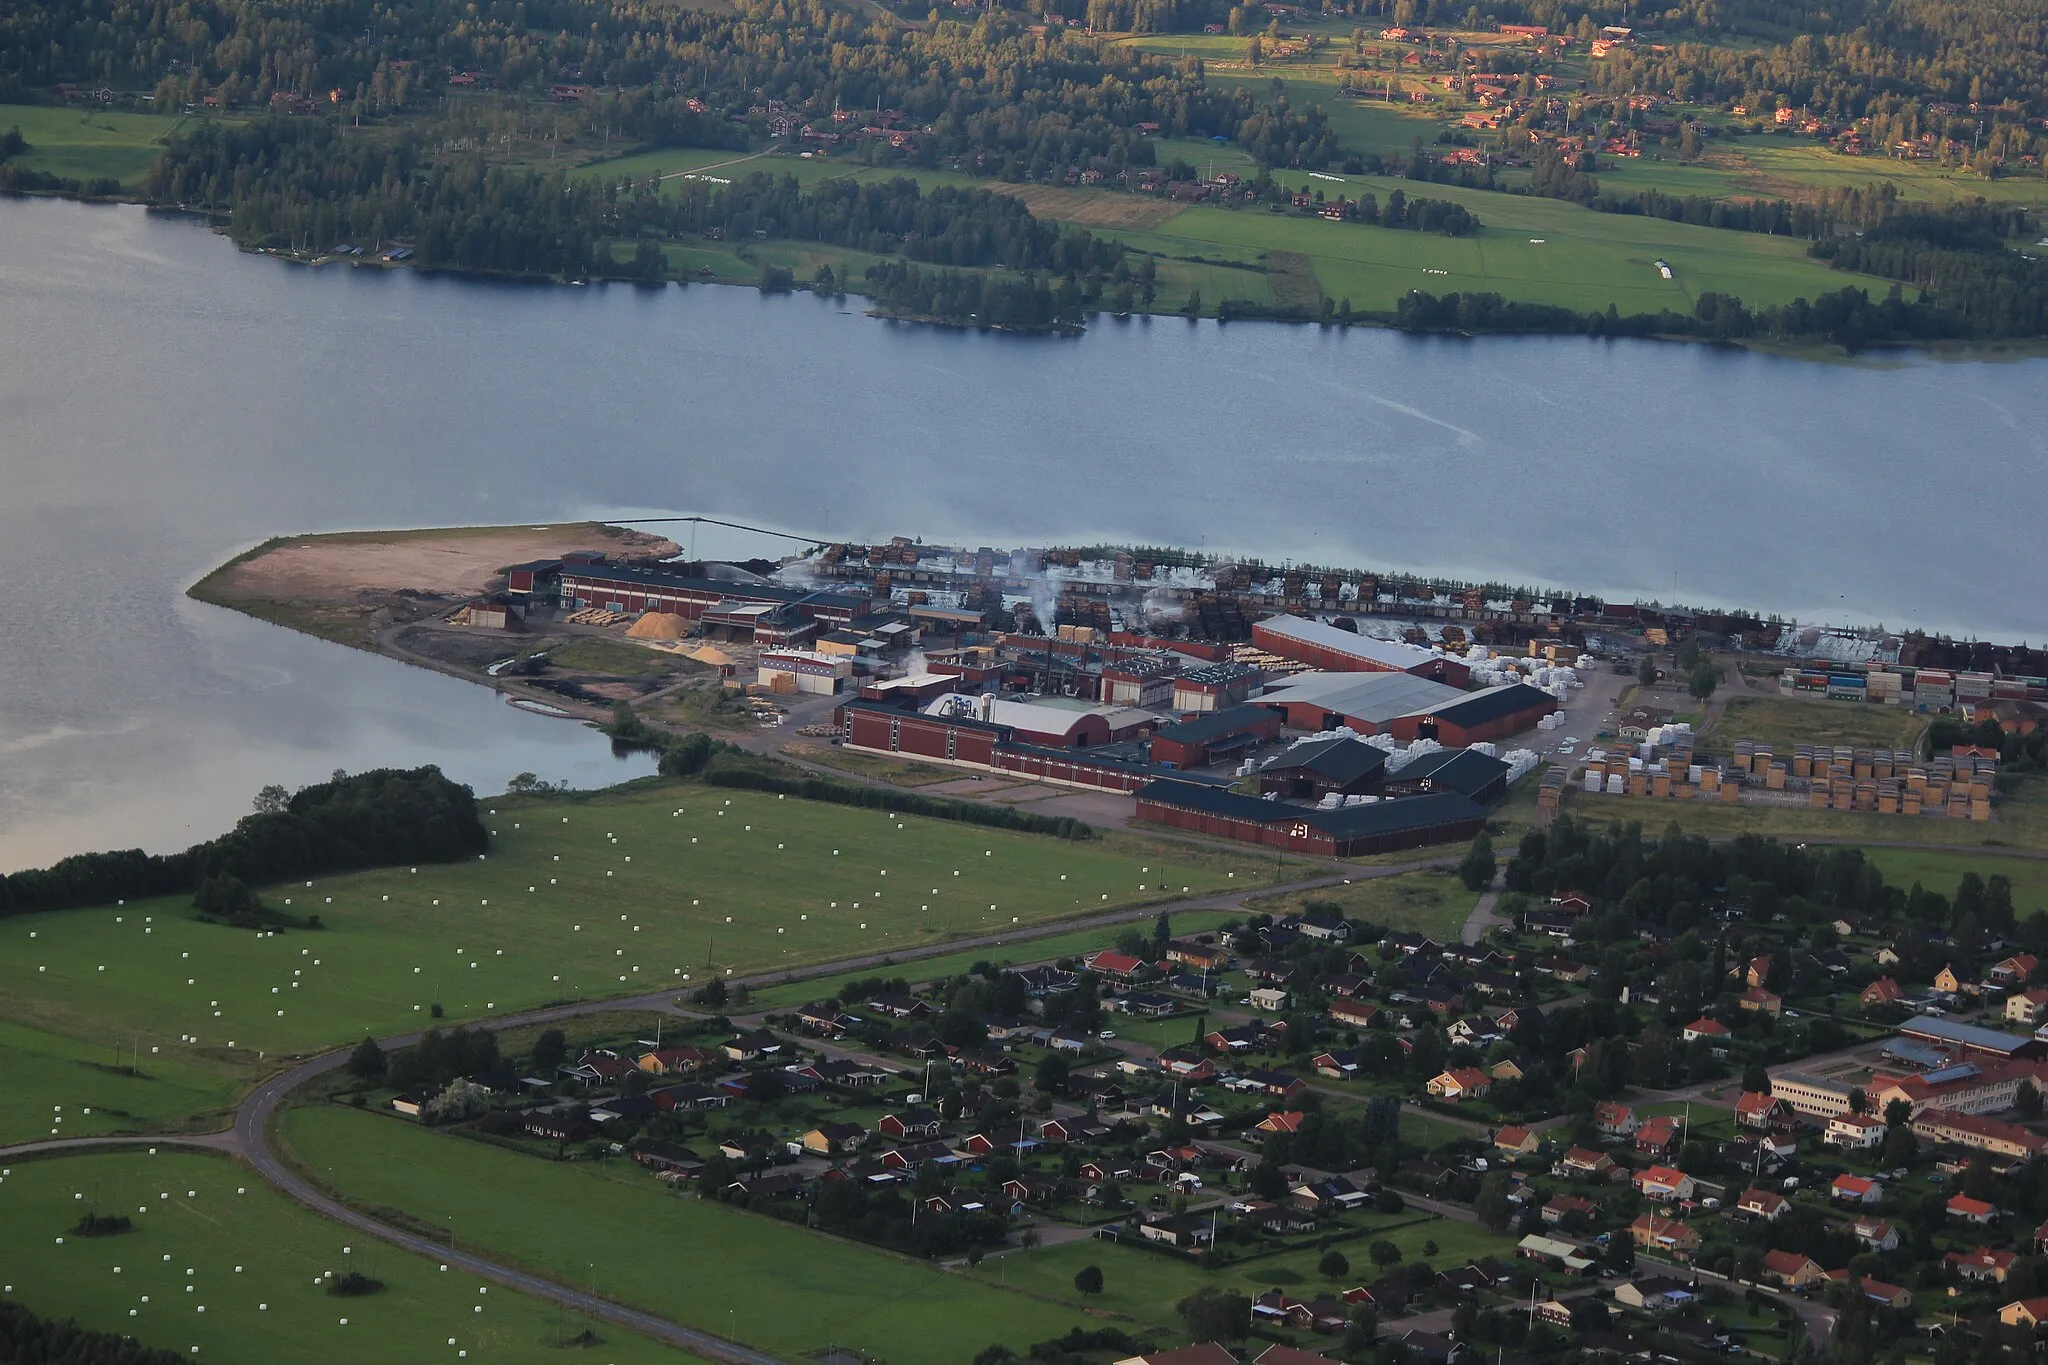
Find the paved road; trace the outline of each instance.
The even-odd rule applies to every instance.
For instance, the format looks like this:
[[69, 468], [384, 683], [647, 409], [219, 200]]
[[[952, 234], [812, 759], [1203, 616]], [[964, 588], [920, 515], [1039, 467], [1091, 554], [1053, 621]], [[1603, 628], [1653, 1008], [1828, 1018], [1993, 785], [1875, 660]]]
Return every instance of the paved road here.
[[[218, 1133], [173, 1137], [127, 1136], [48, 1140], [0, 1147], [0, 1159], [71, 1153], [107, 1147], [164, 1146], [218, 1151], [240, 1158], [274, 1187], [304, 1206], [346, 1226], [500, 1284], [713, 1359], [744, 1365], [779, 1365], [777, 1357], [382, 1223], [327, 1196], [283, 1161], [273, 1146], [272, 1122], [279, 1105], [296, 1089], [347, 1064], [349, 1050], [341, 1049], [301, 1061], [261, 1082], [238, 1106], [230, 1129]], [[752, 989], [986, 947], [1023, 943], [1048, 936], [1188, 910], [1238, 907], [1255, 896], [1320, 888], [1350, 880], [1397, 875], [1431, 862], [1380, 868], [1350, 868], [1295, 883], [1261, 887], [1100, 914], [734, 979]], [[499, 1030], [557, 1022], [593, 1013], [625, 1011], [680, 1013], [673, 988], [631, 997], [570, 1003], [471, 1021], [474, 1025]], [[416, 1031], [379, 1040], [386, 1050], [409, 1046], [419, 1038]], [[1042, 1245], [1071, 1239], [1052, 1229], [1040, 1229]]]

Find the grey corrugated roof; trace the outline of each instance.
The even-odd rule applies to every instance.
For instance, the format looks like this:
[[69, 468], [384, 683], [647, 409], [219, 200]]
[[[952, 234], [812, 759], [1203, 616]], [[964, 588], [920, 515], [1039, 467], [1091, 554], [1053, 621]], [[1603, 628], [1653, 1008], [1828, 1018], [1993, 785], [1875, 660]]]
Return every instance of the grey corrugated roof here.
[[1326, 739], [1305, 741], [1292, 746], [1258, 771], [1265, 774], [1297, 770], [1312, 771], [1340, 784], [1348, 784], [1384, 766], [1387, 757], [1384, 751], [1350, 737], [1337, 736]]
[[1448, 749], [1426, 755], [1389, 774], [1388, 781], [1405, 783], [1428, 780], [1434, 790], [1446, 790], [1469, 796], [1483, 789], [1508, 772], [1508, 765], [1500, 759], [1469, 749]]
[[1452, 702], [1468, 694], [1444, 683], [1405, 673], [1359, 673], [1319, 672], [1284, 679], [1269, 688], [1263, 700], [1278, 703], [1306, 703], [1320, 706], [1324, 711], [1376, 725], [1441, 704]]
[[1555, 709], [1559, 703], [1549, 694], [1525, 682], [1499, 685], [1464, 695], [1459, 699], [1408, 713], [1414, 715], [1423, 715], [1468, 728], [1541, 706]]
[[1260, 824], [1303, 823], [1339, 839], [1346, 839], [1399, 832], [1484, 818], [1484, 809], [1463, 795], [1436, 793], [1327, 810], [1318, 810], [1245, 796], [1226, 790], [1195, 787], [1185, 783], [1162, 781], [1149, 784], [1135, 793], [1138, 799]]

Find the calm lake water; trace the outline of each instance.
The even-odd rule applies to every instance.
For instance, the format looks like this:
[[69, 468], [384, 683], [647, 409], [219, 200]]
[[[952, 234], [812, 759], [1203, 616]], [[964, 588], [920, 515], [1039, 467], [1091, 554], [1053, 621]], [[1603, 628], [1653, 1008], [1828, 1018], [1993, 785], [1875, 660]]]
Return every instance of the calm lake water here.
[[[639, 772], [581, 727], [513, 712], [484, 689], [272, 628], [183, 598], [183, 588], [223, 559], [275, 533], [704, 512], [822, 537], [911, 536], [1000, 546], [1114, 539], [1652, 597], [2015, 638], [2040, 638], [2048, 362], [1821, 365], [1690, 346], [1542, 338], [1472, 342], [1265, 325], [1101, 320], [1079, 341], [998, 337], [879, 323], [810, 296], [764, 297], [746, 289], [517, 288], [370, 270], [297, 268], [245, 255], [197, 225], [122, 208], [0, 201], [0, 870], [100, 847], [172, 848], [224, 829], [265, 782], [305, 783], [338, 768], [433, 762], [488, 792], [522, 769], [587, 785]], [[772, 552], [772, 544], [701, 541], [706, 553]]]

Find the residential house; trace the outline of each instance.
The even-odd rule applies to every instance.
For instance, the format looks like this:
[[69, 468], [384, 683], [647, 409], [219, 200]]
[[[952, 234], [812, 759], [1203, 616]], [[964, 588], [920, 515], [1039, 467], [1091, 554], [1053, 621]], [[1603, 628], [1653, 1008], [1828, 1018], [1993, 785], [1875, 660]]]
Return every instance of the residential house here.
[[1887, 1131], [1883, 1120], [1867, 1115], [1846, 1113], [1829, 1118], [1825, 1131], [1825, 1141], [1844, 1150], [1868, 1150], [1881, 1144]]
[[583, 1054], [576, 1062], [558, 1067], [558, 1074], [585, 1087], [616, 1082], [636, 1067], [611, 1052], [594, 1051]]
[[1961, 994], [1966, 988], [1965, 983], [1951, 965], [1945, 965], [1936, 975], [1933, 983], [1936, 990], [1952, 995]]
[[1585, 1177], [1604, 1178], [1617, 1169], [1615, 1161], [1606, 1153], [1578, 1147], [1567, 1149], [1558, 1166], [1559, 1173], [1568, 1177]]
[[1270, 1013], [1281, 1011], [1286, 1007], [1289, 997], [1289, 992], [1282, 988], [1271, 986], [1256, 987], [1248, 993], [1254, 1008]]
[[1636, 1151], [1656, 1157], [1666, 1157], [1672, 1154], [1678, 1145], [1681, 1135], [1681, 1131], [1678, 1120], [1670, 1116], [1657, 1116], [1643, 1123], [1634, 1135], [1633, 1146]]
[[1924, 1142], [1945, 1143], [2022, 1159], [2030, 1158], [2048, 1150], [2048, 1140], [2022, 1126], [1978, 1115], [1928, 1108], [1917, 1113], [1912, 1122], [1912, 1132]]
[[1484, 1071], [1470, 1067], [1448, 1070], [1426, 1082], [1426, 1090], [1432, 1096], [1454, 1102], [1470, 1098], [1483, 1098], [1493, 1083]]
[[1225, 1347], [1212, 1343], [1204, 1343], [1171, 1350], [1157, 1351], [1116, 1361], [1114, 1365], [1237, 1365], [1236, 1359]]
[[1735, 1121], [1739, 1126], [1767, 1130], [1790, 1117], [1789, 1106], [1766, 1091], [1745, 1092], [1739, 1097], [1735, 1109]]
[[1359, 1052], [1355, 1048], [1337, 1051], [1323, 1052], [1313, 1058], [1312, 1065], [1318, 1075], [1339, 1080], [1352, 1078], [1358, 1074], [1361, 1064]]
[[1255, 1126], [1257, 1131], [1268, 1133], [1292, 1133], [1298, 1130], [1308, 1117], [1305, 1113], [1294, 1111], [1277, 1111], [1268, 1115]]
[[782, 1046], [781, 1040], [774, 1034], [765, 1030], [757, 1030], [734, 1037], [721, 1046], [727, 1059], [738, 1062], [756, 1061], [778, 1052]]
[[1380, 1012], [1377, 1006], [1349, 999], [1338, 999], [1333, 1001], [1328, 1010], [1329, 1017], [1341, 1024], [1360, 1029], [1370, 1028]]
[[1488, 1068], [1488, 1073], [1494, 1080], [1521, 1080], [1526, 1078], [1526, 1073], [1514, 1058], [1506, 1058]]
[[1789, 1201], [1779, 1194], [1752, 1186], [1743, 1191], [1734, 1210], [1756, 1220], [1775, 1222], [1791, 1207]]
[[1862, 1207], [1874, 1207], [1883, 1200], [1883, 1185], [1876, 1180], [1851, 1174], [1843, 1174], [1836, 1177], [1830, 1186], [1829, 1192], [1832, 1199]]
[[1897, 1249], [1900, 1243], [1899, 1233], [1887, 1220], [1864, 1214], [1853, 1219], [1849, 1225], [1851, 1233], [1859, 1243], [1875, 1251], [1887, 1252]]
[[1311, 911], [1300, 916], [1294, 926], [1302, 936], [1326, 942], [1344, 943], [1351, 939], [1353, 931], [1351, 924], [1340, 914], [1326, 911]]
[[1593, 1117], [1596, 1128], [1604, 1137], [1631, 1137], [1641, 1124], [1630, 1107], [1612, 1102], [1596, 1103]]
[[1683, 1282], [1666, 1276], [1653, 1276], [1622, 1283], [1613, 1292], [1616, 1302], [1628, 1307], [1651, 1313], [1692, 1302], [1696, 1296], [1691, 1288]]
[[1826, 1272], [1815, 1260], [1801, 1253], [1783, 1250], [1772, 1250], [1765, 1253], [1763, 1260], [1763, 1274], [1766, 1279], [1789, 1289], [1801, 1289], [1825, 1282]]
[[2012, 1267], [2018, 1259], [2018, 1253], [2007, 1251], [1995, 1251], [1987, 1247], [1982, 1246], [1971, 1252], [1949, 1252], [1944, 1258], [1945, 1264], [1953, 1268], [1963, 1279], [1983, 1282], [2005, 1283]]
[[1701, 1239], [1699, 1232], [1685, 1223], [1654, 1213], [1645, 1212], [1636, 1218], [1629, 1229], [1632, 1240], [1638, 1248], [1659, 1252], [1679, 1260], [1689, 1260], [1700, 1249]]
[[1168, 961], [1182, 964], [1201, 972], [1221, 971], [1227, 969], [1231, 961], [1231, 954], [1227, 948], [1198, 941], [1176, 940], [1169, 944], [1165, 955]]
[[1898, 982], [1886, 975], [1866, 986], [1859, 995], [1860, 1003], [1867, 1008], [1898, 1004], [1904, 997], [1905, 992]]
[[[1908, 1309], [1912, 1303], [1912, 1294], [1905, 1288], [1866, 1276], [1860, 1278], [1857, 1283], [1867, 1299], [1881, 1306], [1896, 1309]], [[1850, 1271], [1845, 1268], [1828, 1272], [1828, 1281], [1847, 1282], [1852, 1278]]]
[[1271, 1098], [1286, 1099], [1305, 1092], [1308, 1088], [1307, 1082], [1286, 1072], [1262, 1068], [1250, 1071], [1246, 1078], [1259, 1092]]
[[1212, 1216], [1194, 1213], [1157, 1219], [1140, 1225], [1137, 1232], [1146, 1240], [1182, 1249], [1197, 1249], [1210, 1245], [1215, 1236], [1216, 1222]]
[[1633, 1183], [1638, 1192], [1645, 1198], [1655, 1202], [1671, 1202], [1692, 1199], [1696, 1192], [1696, 1183], [1693, 1178], [1676, 1168], [1660, 1165], [1653, 1165], [1636, 1174]]
[[2010, 1302], [1999, 1309], [1999, 1319], [2002, 1325], [2038, 1330], [2043, 1324], [2048, 1324], [2048, 1296]]
[[1743, 993], [1738, 1002], [1742, 1010], [1766, 1013], [1774, 1018], [1782, 1015], [1783, 1005], [1782, 997], [1762, 987], [1752, 987]]
[[1125, 982], [1132, 981], [1147, 964], [1141, 959], [1113, 950], [1106, 949], [1097, 952], [1084, 960], [1087, 969], [1097, 975]]
[[1772, 955], [1766, 954], [1753, 958], [1742, 971], [1742, 978], [1745, 985], [1752, 988], [1765, 986], [1772, 964]]
[[1543, 1206], [1541, 1213], [1542, 1221], [1549, 1226], [1556, 1226], [1574, 1214], [1590, 1220], [1599, 1213], [1598, 1206], [1590, 1201], [1570, 1195], [1556, 1195]]
[[2013, 989], [2026, 985], [2038, 967], [2038, 961], [2033, 955], [2022, 953], [2007, 958], [1993, 965], [1986, 974], [1986, 983], [2004, 989]]
[[1498, 1150], [1512, 1158], [1534, 1155], [1541, 1148], [1541, 1139], [1526, 1127], [1509, 1125], [1499, 1128], [1494, 1136], [1494, 1145]]
[[1568, 984], [1578, 984], [1590, 979], [1590, 968], [1585, 964], [1557, 956], [1547, 956], [1537, 960], [1533, 968], [1538, 973]]
[[1993, 1205], [1958, 1193], [1947, 1201], [1946, 1210], [1948, 1216], [1981, 1226], [1989, 1225], [1997, 1217], [1997, 1210]]
[[2036, 988], [2012, 994], [2005, 1002], [2005, 1018], [2009, 1021], [2031, 1026], [2039, 1025], [2048, 1015], [2048, 989]]
[[718, 1060], [718, 1054], [703, 1048], [685, 1046], [654, 1050], [640, 1056], [636, 1061], [637, 1068], [652, 1075], [689, 1074]]
[[868, 1131], [858, 1125], [833, 1121], [824, 1121], [802, 1135], [801, 1142], [803, 1149], [814, 1154], [831, 1155], [856, 1150], [867, 1140]]
[[1297, 1208], [1317, 1213], [1360, 1208], [1370, 1202], [1370, 1196], [1360, 1190], [1349, 1180], [1343, 1177], [1331, 1177], [1326, 1179], [1301, 1183], [1289, 1189], [1290, 1198]]
[[877, 1123], [877, 1129], [886, 1136], [899, 1139], [929, 1139], [939, 1137], [944, 1122], [938, 1114], [924, 1109], [911, 1109], [886, 1115]]
[[901, 993], [885, 992], [869, 997], [866, 1002], [867, 1007], [899, 1020], [923, 1019], [929, 1017], [931, 1009], [925, 1001]]

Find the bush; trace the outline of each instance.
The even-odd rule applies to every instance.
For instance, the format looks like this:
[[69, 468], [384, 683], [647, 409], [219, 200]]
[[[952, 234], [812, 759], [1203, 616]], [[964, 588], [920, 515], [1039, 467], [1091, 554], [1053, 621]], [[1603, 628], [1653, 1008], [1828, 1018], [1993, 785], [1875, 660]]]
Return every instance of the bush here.
[[817, 777], [786, 777], [750, 764], [743, 765], [720, 756], [704, 770], [704, 781], [715, 786], [771, 792], [811, 800], [869, 808], [1052, 836], [1079, 841], [1095, 838], [1095, 829], [1083, 822], [1067, 817], [1046, 817], [1005, 807], [919, 796], [888, 789], [856, 785]]

